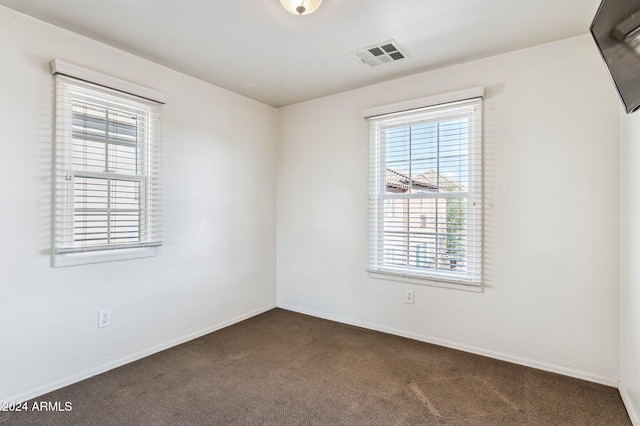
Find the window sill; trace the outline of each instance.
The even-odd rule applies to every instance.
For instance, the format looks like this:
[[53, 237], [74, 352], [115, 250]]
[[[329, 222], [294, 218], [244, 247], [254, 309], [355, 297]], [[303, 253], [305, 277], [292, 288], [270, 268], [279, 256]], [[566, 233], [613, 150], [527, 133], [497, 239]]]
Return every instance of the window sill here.
[[112, 250], [105, 250], [101, 251], [77, 253], [59, 254], [54, 254], [52, 260], [52, 267], [59, 267], [116, 261], [140, 258], [152, 257], [157, 255], [157, 247], [143, 247], [139, 248]]
[[412, 284], [421, 285], [459, 290], [480, 293], [484, 293], [484, 287], [482, 283], [473, 283], [436, 277], [419, 277], [386, 271], [380, 271], [368, 270], [370, 278], [389, 281], [393, 281]]

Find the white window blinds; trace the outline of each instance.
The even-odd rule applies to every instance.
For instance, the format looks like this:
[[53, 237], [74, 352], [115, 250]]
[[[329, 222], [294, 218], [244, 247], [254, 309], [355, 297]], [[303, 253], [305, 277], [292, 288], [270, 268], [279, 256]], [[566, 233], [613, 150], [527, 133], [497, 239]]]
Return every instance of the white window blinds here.
[[158, 166], [159, 153], [158, 132], [158, 103], [58, 74], [56, 78], [56, 94], [55, 197], [54, 266], [95, 261], [96, 257], [86, 256], [87, 253], [118, 253], [117, 258], [143, 257], [155, 254], [155, 247], [161, 245], [160, 232]]
[[452, 282], [469, 285], [481, 285], [482, 274], [482, 98], [474, 98], [418, 109], [369, 117], [370, 125], [370, 217], [369, 270], [373, 272]]

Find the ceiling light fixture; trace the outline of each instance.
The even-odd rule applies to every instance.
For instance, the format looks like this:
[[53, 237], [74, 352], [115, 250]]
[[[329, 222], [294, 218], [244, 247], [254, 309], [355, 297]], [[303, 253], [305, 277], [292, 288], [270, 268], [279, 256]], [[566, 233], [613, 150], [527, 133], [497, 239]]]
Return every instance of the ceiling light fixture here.
[[307, 15], [313, 13], [321, 4], [323, 0], [280, 0], [283, 7], [288, 11], [293, 14], [300, 15]]

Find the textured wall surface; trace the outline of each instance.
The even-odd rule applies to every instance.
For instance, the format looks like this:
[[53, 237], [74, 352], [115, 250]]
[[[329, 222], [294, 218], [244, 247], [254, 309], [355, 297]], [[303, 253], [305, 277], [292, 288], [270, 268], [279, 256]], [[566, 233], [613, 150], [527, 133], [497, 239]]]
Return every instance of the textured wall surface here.
[[[169, 346], [275, 305], [275, 153], [277, 110], [90, 40], [0, 7], [0, 117], [0, 221], [3, 225], [0, 238], [0, 399], [32, 396]], [[164, 244], [157, 257], [54, 269], [50, 267], [51, 197], [51, 170], [54, 92], [54, 80], [48, 65], [55, 57], [163, 92], [170, 98], [162, 110], [163, 150], [163, 202]], [[112, 308], [113, 326], [97, 329], [98, 309]]]
[[[618, 381], [618, 104], [605, 69], [589, 36], [583, 36], [393, 81], [279, 109], [277, 236], [278, 246], [278, 304], [283, 307], [426, 340], [613, 385]], [[485, 206], [486, 292], [476, 293], [370, 278], [367, 272], [368, 127], [360, 111], [373, 107], [477, 86], [486, 86], [484, 113], [486, 193]], [[404, 292], [407, 287], [415, 291], [415, 305], [404, 304]]]
[[640, 114], [626, 115], [621, 108], [620, 181], [620, 335], [620, 390], [629, 412], [636, 425], [640, 425], [640, 261], [640, 225], [638, 221], [640, 214]]

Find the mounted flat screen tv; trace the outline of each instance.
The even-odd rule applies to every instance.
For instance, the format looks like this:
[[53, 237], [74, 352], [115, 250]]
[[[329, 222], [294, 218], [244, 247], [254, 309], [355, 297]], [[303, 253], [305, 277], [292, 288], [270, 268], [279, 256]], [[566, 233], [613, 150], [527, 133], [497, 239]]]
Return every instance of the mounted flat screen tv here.
[[590, 28], [591, 33], [599, 49], [615, 85], [626, 112], [631, 113], [640, 108], [640, 0], [603, 0]]

